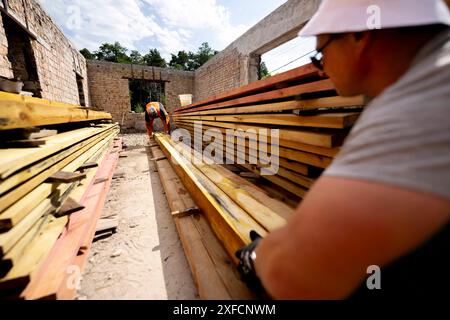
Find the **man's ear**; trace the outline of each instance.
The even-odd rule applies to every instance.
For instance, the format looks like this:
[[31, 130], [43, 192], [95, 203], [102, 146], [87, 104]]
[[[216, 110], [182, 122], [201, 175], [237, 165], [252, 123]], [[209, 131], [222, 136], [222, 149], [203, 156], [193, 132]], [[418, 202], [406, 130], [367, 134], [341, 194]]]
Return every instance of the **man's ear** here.
[[356, 32], [351, 34], [351, 40], [354, 41], [354, 47], [357, 52], [359, 55], [366, 52], [368, 50], [369, 50], [372, 43], [373, 37], [373, 32], [365, 31], [361, 32]]

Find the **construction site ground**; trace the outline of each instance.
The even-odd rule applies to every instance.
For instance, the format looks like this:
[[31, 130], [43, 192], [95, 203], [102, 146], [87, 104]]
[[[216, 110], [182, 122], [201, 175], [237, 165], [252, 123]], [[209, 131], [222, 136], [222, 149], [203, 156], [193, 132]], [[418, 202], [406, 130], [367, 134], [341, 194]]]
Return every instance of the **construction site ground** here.
[[111, 236], [99, 240], [94, 243], [90, 255], [88, 264], [83, 276], [77, 299], [155, 299], [198, 299], [197, 291], [174, 223], [170, 214], [166, 198], [150, 152], [146, 134], [126, 134], [122, 136], [126, 149], [122, 152], [105, 205], [104, 216], [117, 217], [119, 221], [117, 232]]

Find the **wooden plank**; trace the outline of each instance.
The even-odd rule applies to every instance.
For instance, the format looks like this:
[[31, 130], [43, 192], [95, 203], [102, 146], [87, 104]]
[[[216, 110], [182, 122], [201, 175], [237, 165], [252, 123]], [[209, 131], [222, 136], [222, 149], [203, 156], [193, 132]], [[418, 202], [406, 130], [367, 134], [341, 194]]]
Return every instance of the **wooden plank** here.
[[[101, 159], [102, 164], [95, 173], [95, 176], [91, 175], [90, 183], [84, 189], [79, 189], [71, 195], [87, 207], [84, 210], [73, 214], [64, 232], [55, 244], [50, 254], [37, 273], [36, 276], [23, 293], [22, 297], [26, 299], [41, 299], [45, 298], [62, 299], [74, 299], [75, 288], [68, 288], [67, 284], [67, 278], [71, 276], [67, 271], [68, 266], [73, 265], [79, 266], [81, 272], [83, 271], [95, 231], [96, 225], [102, 211], [107, 191], [108, 192], [113, 173], [118, 160], [118, 155], [111, 153], [111, 147], [108, 154]], [[103, 184], [94, 185], [93, 180], [107, 176], [110, 178]], [[121, 144], [120, 140], [114, 143]], [[84, 249], [80, 253], [80, 248]]]
[[285, 126], [306, 127], [323, 128], [342, 129], [350, 127], [356, 122], [360, 115], [360, 112], [354, 112], [350, 113], [322, 113], [318, 115], [307, 115], [277, 114], [240, 115], [220, 116], [174, 116], [174, 120], [197, 121], [213, 121], [217, 122], [244, 123], [261, 124]]
[[39, 161], [19, 171], [0, 182], [0, 195], [1, 195], [20, 184], [30, 179], [48, 168], [58, 162], [62, 160], [71, 154], [92, 142], [105, 137], [110, 133], [109, 129], [108, 131], [102, 132], [100, 135], [94, 136], [64, 150], [41, 161]]
[[[29, 244], [25, 244], [26, 250], [23, 249], [24, 245], [23, 240], [21, 240], [10, 250], [5, 258], [10, 257], [15, 257], [15, 259], [10, 261], [15, 262], [14, 266], [9, 273], [3, 287], [4, 288], [14, 287], [19, 285], [24, 286], [34, 279], [38, 270], [38, 266], [42, 265], [45, 259], [48, 255], [56, 239], [55, 236], [61, 234], [62, 229], [69, 220], [68, 217], [57, 218], [61, 222], [59, 230], [55, 227], [54, 232], [50, 232], [49, 235], [53, 237], [53, 241], [47, 241], [45, 246], [40, 242], [37, 250], [34, 238]], [[83, 182], [85, 183], [80, 183], [71, 194], [77, 196], [85, 191], [90, 184], [88, 181]], [[35, 250], [39, 252], [44, 250], [45, 254], [36, 256], [33, 261], [23, 255], [27, 254], [33, 256], [33, 254], [28, 253], [30, 245]], [[34, 211], [40, 212], [40, 216], [48, 217], [49, 212], [46, 213], [43, 208], [38, 208]], [[33, 233], [34, 229], [30, 229], [22, 239], [28, 239]], [[90, 172], [87, 180], [92, 181], [95, 172]], [[54, 211], [52, 200], [46, 199], [42, 204], [44, 206], [46, 202], [50, 202]], [[94, 161], [99, 155], [93, 155], [88, 161]], [[16, 232], [16, 239], [18, 226], [9, 232]], [[31, 215], [31, 214], [24, 219], [24, 221], [29, 220]], [[49, 232], [47, 229], [42, 232]], [[19, 225], [22, 227], [23, 221]], [[105, 152], [101, 151], [100, 155]], [[36, 226], [36, 222], [32, 227]]]
[[86, 163], [79, 167], [77, 171], [84, 172], [86, 170], [96, 168], [98, 167], [98, 163], [92, 162], [88, 163]]
[[[37, 204], [46, 199], [52, 202], [56, 201], [59, 196], [67, 191], [71, 186], [64, 184], [55, 188], [53, 184], [47, 183], [43, 183], [36, 188], [3, 212], [0, 215], [0, 230], [8, 230], [15, 226], [35, 208]], [[77, 159], [62, 169], [68, 171], [75, 170], [84, 162], [89, 161], [96, 161], [104, 148], [109, 143], [109, 139], [105, 139], [94, 146]], [[114, 137], [115, 133], [114, 132], [108, 137]]]
[[[301, 164], [305, 164], [325, 169], [332, 163], [332, 158], [311, 153], [282, 147], [279, 147], [278, 156], [287, 160], [292, 160], [297, 162]], [[238, 146], [245, 146], [245, 150], [246, 154], [249, 154], [249, 150], [254, 150], [258, 151], [258, 149], [253, 147], [249, 140], [244, 141], [243, 139], [235, 139], [235, 154], [237, 154]], [[226, 151], [226, 143], [224, 140], [224, 151]], [[267, 150], [270, 154], [271, 149], [269, 145]], [[194, 133], [191, 131], [192, 135]]]
[[[287, 140], [279, 139], [278, 145], [282, 147], [298, 150], [325, 156], [332, 158], [336, 156], [341, 149], [337, 147], [333, 148], [327, 148], [319, 147]], [[226, 128], [219, 128], [206, 125], [202, 125], [203, 132], [210, 129], [217, 129], [221, 131], [224, 136], [226, 133]], [[178, 124], [179, 129], [180, 128], [189, 130], [194, 135], [193, 127], [194, 129], [193, 124], [181, 124], [182, 123]]]
[[[76, 159], [80, 159], [81, 155], [92, 147], [99, 142], [95, 141], [83, 147], [69, 156], [50, 167], [43, 172], [37, 175], [23, 184], [14, 189], [0, 198], [0, 212], [4, 211], [7, 208], [16, 202], [21, 198], [38, 186], [46, 180], [53, 174], [59, 171], [64, 167], [71, 162]], [[84, 163], [84, 161], [81, 161], [77, 164], [80, 165]]]
[[333, 84], [329, 79], [303, 84], [290, 87], [243, 97], [223, 102], [194, 108], [175, 112], [177, 114], [181, 114], [189, 112], [203, 111], [240, 105], [251, 104], [292, 97], [299, 96], [306, 93], [313, 93], [336, 90]]
[[60, 209], [56, 212], [55, 216], [58, 217], [68, 215], [82, 210], [86, 207], [75, 200], [73, 198], [69, 197], [63, 204]]
[[364, 96], [350, 97], [343, 97], [337, 96], [335, 97], [329, 97], [316, 99], [302, 100], [294, 101], [296, 100], [275, 103], [261, 104], [247, 106], [229, 107], [209, 110], [205, 111], [189, 112], [182, 114], [186, 116], [209, 115], [231, 115], [242, 114], [263, 113], [296, 110], [305, 111], [322, 109], [343, 108], [361, 106], [365, 104]]
[[199, 294], [200, 298], [206, 300], [231, 300], [232, 298], [216, 269], [216, 267], [203, 243], [201, 235], [195, 227], [190, 216], [182, 218], [174, 220], [175, 221], [186, 256], [188, 262]]
[[221, 278], [233, 300], [253, 300], [257, 298], [256, 294], [251, 291], [245, 283], [241, 280], [241, 276], [236, 267], [233, 266], [232, 261], [228, 258], [226, 253], [216, 236], [214, 234], [209, 224], [203, 215], [195, 215], [190, 217], [198, 231], [201, 237], [206, 249], [214, 264], [215, 269]]
[[[182, 214], [194, 208], [198, 208], [189, 193], [185, 188], [180, 180], [174, 171], [168, 160], [164, 160], [162, 161], [158, 161], [156, 164], [158, 171], [163, 187], [166, 192], [166, 196], [173, 215], [177, 215], [180, 213]], [[151, 150], [153, 157], [160, 157], [164, 155], [162, 151], [159, 147], [152, 147]]]
[[32, 149], [16, 149], [0, 150], [0, 179], [5, 179], [15, 172], [33, 163], [43, 159], [64, 149], [79, 143], [84, 140], [101, 133], [107, 130], [117, 128], [117, 125], [104, 125], [100, 128], [85, 128], [64, 133], [59, 134], [53, 137], [45, 138], [46, 145], [40, 148]]
[[[192, 152], [193, 157], [197, 158], [199, 161], [193, 160], [193, 165], [237, 204], [243, 209], [256, 221], [267, 230], [270, 232], [278, 229], [282, 227], [286, 224], [286, 220], [277, 213], [262, 204], [258, 198], [253, 198], [253, 196], [244, 189], [240, 187], [241, 182], [243, 179], [236, 175], [234, 179], [229, 179], [216, 170], [217, 165], [207, 165], [202, 160], [202, 155], [193, 149], [185, 148], [181, 145], [177, 145], [170, 141], [169, 142], [176, 150], [182, 154], [189, 154]], [[229, 175], [234, 175], [231, 171]]]
[[119, 224], [119, 219], [117, 218], [101, 218], [98, 222], [96, 228], [96, 234], [99, 233], [103, 233], [106, 231], [115, 231], [117, 228]]
[[166, 156], [170, 159], [174, 169], [191, 195], [210, 223], [215, 233], [226, 248], [227, 253], [235, 263], [238, 259], [234, 256], [235, 252], [250, 242], [249, 234], [251, 230], [255, 230], [264, 237], [267, 233], [260, 225], [238, 206], [221, 190], [188, 161], [171, 145], [167, 136], [160, 134], [156, 134], [156, 138]]
[[22, 286], [30, 281], [51, 250], [56, 240], [59, 236], [67, 223], [68, 218], [66, 217], [58, 218], [50, 217], [49, 221], [40, 229], [38, 235], [25, 249], [20, 259], [20, 262], [9, 271], [6, 276], [0, 279], [0, 290], [6, 290]]
[[[304, 198], [307, 193], [308, 190], [295, 184], [284, 178], [276, 175], [268, 176], [266, 175], [261, 177], [291, 192], [297, 196], [301, 198]], [[248, 170], [253, 172], [258, 173], [259, 171], [258, 167], [254, 165], [250, 165], [244, 164], [245, 165], [240, 165], [246, 168]]]
[[215, 169], [221, 174], [228, 179], [235, 182], [241, 188], [251, 195], [254, 199], [258, 199], [260, 203], [275, 212], [282, 217], [287, 220], [293, 214], [293, 210], [290, 207], [268, 195], [268, 193], [259, 188], [255, 184], [251, 183], [244, 179], [239, 178], [237, 175], [227, 170], [221, 166], [215, 166]]
[[178, 109], [175, 112], [189, 109], [200, 106], [234, 98], [241, 96], [263, 91], [280, 86], [282, 83], [298, 81], [304, 79], [318, 76], [318, 71], [311, 63], [280, 74], [261, 80], [254, 82], [242, 87], [237, 88], [221, 94], [213, 96], [203, 100]]
[[27, 246], [33, 241], [42, 227], [46, 220], [49, 216], [48, 215], [40, 218], [32, 227], [17, 243], [14, 247], [14, 250], [10, 250], [2, 259], [0, 263], [0, 278], [5, 277], [10, 270], [19, 263], [20, 259], [22, 258]]
[[18, 99], [17, 95], [3, 92], [0, 92], [0, 121], [0, 130], [7, 130], [21, 128], [34, 127], [57, 124], [79, 122], [101, 120], [111, 120], [112, 116], [108, 113], [64, 106], [58, 107], [54, 105], [37, 103], [34, 100], [26, 102], [25, 99]]
[[37, 140], [30, 139], [26, 140], [14, 140], [4, 141], [0, 142], [0, 148], [34, 148], [45, 145], [47, 143], [43, 140]]
[[39, 130], [39, 132], [31, 133], [30, 137], [28, 138], [33, 139], [40, 139], [49, 137], [54, 136], [55, 136], [59, 133], [58, 132], [57, 130], [52, 130], [42, 129], [44, 130]]
[[[279, 138], [285, 140], [297, 142], [325, 148], [333, 148], [339, 145], [341, 145], [346, 135], [347, 134], [341, 131], [319, 132], [304, 130], [283, 129], [279, 129]], [[270, 134], [263, 133], [266, 131], [270, 132], [267, 127], [255, 125], [248, 125], [232, 123], [208, 121], [203, 121], [201, 125], [207, 125], [209, 126], [235, 130], [240, 129], [245, 131], [248, 130], [255, 130], [260, 135], [270, 137]], [[177, 123], [181, 123], [192, 124], [193, 121], [177, 120]]]
[[272, 197], [284, 203], [290, 207], [295, 210], [299, 205], [302, 199], [292, 193], [265, 179], [262, 179], [257, 182], [257, 186], [262, 189], [266, 192]]
[[[195, 215], [183, 216], [175, 215], [174, 219], [176, 226], [201, 299], [207, 300], [218, 299], [226, 300], [233, 299], [251, 299], [255, 297], [243, 282], [240, 280], [240, 276], [237, 271], [232, 262], [202, 215]], [[180, 192], [166, 182], [177, 180], [181, 185], [181, 182], [167, 160], [157, 162], [157, 165], [161, 167], [166, 165], [170, 166], [165, 170], [159, 168], [159, 174], [168, 199], [169, 206], [172, 213], [178, 210], [180, 202], [187, 202], [182, 198], [188, 198], [190, 203], [194, 203], [193, 200], [182, 186], [184, 192]], [[154, 157], [158, 156], [162, 151], [157, 147], [152, 149], [152, 153]]]
[[80, 181], [86, 178], [86, 174], [82, 173], [80, 173], [68, 172], [60, 171], [55, 173], [48, 177], [47, 182], [54, 183], [71, 183]]

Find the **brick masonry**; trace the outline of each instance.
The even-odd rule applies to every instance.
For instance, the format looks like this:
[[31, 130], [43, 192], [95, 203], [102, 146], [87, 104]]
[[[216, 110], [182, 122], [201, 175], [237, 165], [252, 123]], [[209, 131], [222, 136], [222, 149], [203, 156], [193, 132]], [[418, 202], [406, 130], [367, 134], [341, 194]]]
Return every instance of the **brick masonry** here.
[[9, 0], [7, 11], [3, 6], [3, 2], [0, 2], [2, 13], [0, 17], [0, 77], [8, 79], [15, 79], [21, 72], [20, 61], [16, 61], [14, 70], [11, 60], [12, 54], [18, 47], [14, 40], [15, 33], [6, 35], [3, 19], [8, 19], [8, 24], [13, 25], [17, 32], [23, 33], [27, 32], [33, 34], [28, 39], [36, 69], [37, 79], [42, 98], [54, 101], [76, 104], [80, 104], [76, 76], [77, 72], [82, 78], [82, 84], [85, 95], [85, 102], [89, 107], [89, 100], [87, 74], [85, 58], [75, 48], [46, 13], [36, 0]]
[[[165, 95], [167, 99], [166, 109], [170, 113], [181, 104], [178, 96], [182, 94], [192, 94], [194, 91], [194, 81], [195, 73], [162, 68], [125, 64], [121, 64], [99, 61], [87, 61], [87, 67], [91, 100], [91, 104], [94, 109], [107, 111], [113, 115], [113, 119], [121, 124], [123, 128], [136, 128], [141, 130], [144, 128], [144, 118], [143, 114], [136, 115], [131, 112], [131, 106], [129, 90], [129, 80], [134, 79], [140, 79], [152, 81], [157, 81], [162, 80], [166, 82], [165, 87]], [[155, 121], [155, 129], [160, 130], [162, 127], [160, 121]]]

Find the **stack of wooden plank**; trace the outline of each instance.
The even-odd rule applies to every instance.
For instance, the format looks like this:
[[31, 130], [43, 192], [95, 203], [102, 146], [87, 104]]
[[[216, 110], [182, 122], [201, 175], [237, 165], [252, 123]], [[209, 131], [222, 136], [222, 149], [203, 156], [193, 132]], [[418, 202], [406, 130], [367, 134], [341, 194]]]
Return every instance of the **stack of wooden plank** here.
[[120, 141], [115, 140], [119, 132], [118, 124], [104, 123], [112, 118], [110, 114], [88, 110], [77, 106], [50, 102], [45, 100], [4, 93], [0, 93], [0, 134], [2, 138], [2, 144], [0, 148], [0, 296], [29, 299], [50, 298], [74, 298], [76, 286], [69, 281], [65, 283], [71, 267], [76, 268], [71, 273], [81, 272], [86, 256], [85, 252], [90, 246], [98, 217], [98, 212], [102, 205], [120, 148]]
[[[260, 175], [264, 164], [260, 162], [250, 161], [250, 155], [262, 151], [258, 141], [265, 140], [269, 143], [268, 154], [272, 154], [270, 142], [279, 149], [279, 169], [276, 175], [262, 175], [263, 178], [297, 196], [301, 199], [327, 166], [332, 162], [350, 129], [357, 120], [365, 102], [363, 97], [346, 98], [338, 96], [330, 79], [321, 78], [313, 65], [307, 65], [248, 85], [176, 110], [173, 116], [176, 126], [188, 130], [193, 136], [196, 124], [203, 131], [214, 129], [222, 133], [226, 151], [226, 129], [256, 130], [258, 136], [236, 137], [233, 143], [234, 154], [227, 153], [225, 157], [243, 166], [248, 170]], [[279, 129], [279, 143], [273, 143], [270, 131], [265, 132], [260, 129]], [[245, 153], [238, 152], [239, 148], [245, 148]], [[205, 147], [209, 143], [203, 142]]]
[[[272, 231], [285, 225], [286, 221], [292, 213], [294, 209], [275, 199], [266, 192], [221, 165], [200, 163], [200, 161], [191, 161], [190, 157], [200, 157], [197, 152], [179, 143], [175, 143], [169, 136], [162, 134], [156, 134], [156, 140], [164, 154], [170, 162], [173, 169], [183, 184], [183, 188], [172, 182], [172, 186], [167, 187], [166, 191], [171, 208], [179, 207], [174, 212], [177, 217], [183, 217], [183, 213], [188, 215], [192, 213], [189, 209], [192, 205], [188, 200], [182, 200], [172, 193], [183, 193], [185, 189], [189, 191], [190, 195], [202, 213], [202, 217], [207, 221], [218, 240], [223, 246], [231, 262], [227, 268], [235, 268], [236, 261], [235, 252], [250, 242], [250, 231], [254, 230], [263, 236]], [[167, 165], [157, 163], [164, 184], [170, 185], [170, 182], [164, 182], [170, 174], [173, 178]], [[193, 254], [187, 252], [188, 259]], [[180, 221], [180, 224], [192, 222]]]
[[157, 145], [150, 148], [161, 180], [170, 209], [182, 243], [200, 298], [204, 300], [245, 300], [256, 299], [256, 295], [241, 281], [240, 276], [236, 268], [232, 267], [233, 263], [212, 230], [206, 218], [201, 212], [177, 175], [172, 167], [170, 162], [164, 155], [161, 149]]

